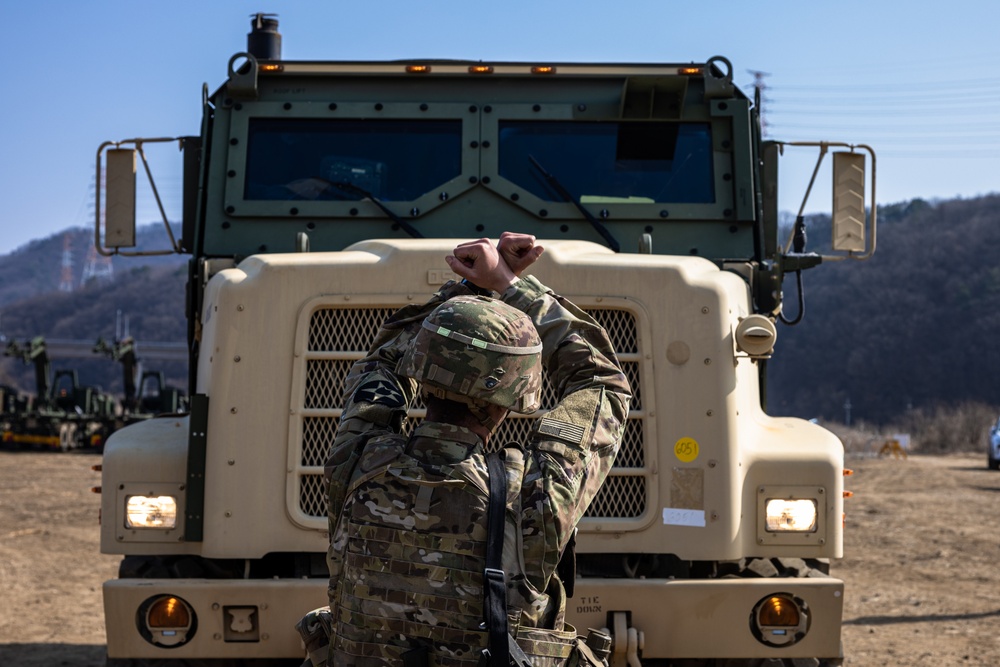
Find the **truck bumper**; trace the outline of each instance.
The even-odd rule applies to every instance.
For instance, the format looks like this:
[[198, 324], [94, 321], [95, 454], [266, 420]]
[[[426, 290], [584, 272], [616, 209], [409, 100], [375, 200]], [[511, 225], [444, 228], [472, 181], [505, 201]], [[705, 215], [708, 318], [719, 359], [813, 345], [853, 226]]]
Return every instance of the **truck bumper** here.
[[[583, 635], [587, 628], [605, 628], [622, 633], [625, 627], [636, 630], [642, 658], [841, 658], [840, 641], [844, 582], [834, 578], [762, 579], [676, 580], [638, 579], [582, 579], [576, 581], [576, 595], [567, 604], [567, 619]], [[328, 603], [326, 579], [238, 580], [178, 579], [122, 579], [104, 582], [104, 594], [108, 655], [113, 658], [277, 658], [304, 657], [305, 651], [293, 625], [307, 612]], [[808, 630], [799, 642], [783, 647], [768, 646], [755, 636], [750, 620], [753, 609], [760, 600], [778, 593], [790, 595], [806, 604], [809, 617]], [[144, 603], [160, 596], [180, 597], [191, 608], [193, 619], [184, 644], [169, 648], [153, 644], [145, 631]], [[627, 642], [617, 643], [622, 651]]]
[[[668, 658], [817, 658], [836, 659], [842, 657], [840, 644], [844, 582], [834, 578], [813, 578], [782, 578], [690, 580], [641, 579], [577, 579], [574, 598], [567, 602], [567, 620], [582, 634], [589, 628], [607, 628], [614, 632], [623, 632], [622, 624], [637, 631], [641, 658], [647, 659]], [[809, 619], [806, 634], [794, 644], [777, 647], [766, 644], [755, 636], [751, 617], [758, 602], [777, 594], [784, 594], [804, 603]], [[615, 651], [624, 651], [626, 642], [618, 642]]]
[[[112, 658], [278, 658], [305, 657], [306, 653], [294, 625], [309, 611], [327, 604], [327, 579], [230, 580], [204, 579], [119, 579], [105, 582], [103, 586], [108, 656]], [[148, 640], [145, 615], [141, 610], [147, 601], [162, 596], [174, 596], [186, 602], [192, 613], [191, 628], [186, 631], [186, 642], [172, 647], [159, 646]]]

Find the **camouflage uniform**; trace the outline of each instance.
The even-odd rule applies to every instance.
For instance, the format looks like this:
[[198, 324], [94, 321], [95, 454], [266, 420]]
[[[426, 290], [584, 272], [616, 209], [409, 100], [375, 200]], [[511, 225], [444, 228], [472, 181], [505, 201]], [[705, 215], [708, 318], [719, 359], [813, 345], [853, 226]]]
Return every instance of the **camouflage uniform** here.
[[[482, 439], [466, 428], [424, 420], [408, 439], [398, 432], [418, 385], [400, 373], [399, 363], [430, 310], [469, 289], [450, 282], [425, 305], [402, 308], [381, 329], [369, 354], [353, 366], [344, 391], [349, 397], [325, 470], [329, 486], [331, 543], [328, 558], [330, 568], [331, 644], [329, 665], [403, 665], [403, 654], [413, 648], [424, 652], [429, 665], [475, 666], [488, 639], [482, 628], [488, 478]], [[529, 315], [543, 343], [542, 361], [560, 398], [557, 406], [535, 422], [528, 442], [503, 449], [508, 491], [503, 555], [512, 632], [530, 655], [535, 664], [565, 664], [575, 631], [538, 633], [537, 628], [564, 630], [565, 594], [555, 568], [578, 523], [612, 467], [627, 415], [630, 390], [605, 331], [575, 305], [557, 296], [530, 276], [506, 290], [502, 300]]]

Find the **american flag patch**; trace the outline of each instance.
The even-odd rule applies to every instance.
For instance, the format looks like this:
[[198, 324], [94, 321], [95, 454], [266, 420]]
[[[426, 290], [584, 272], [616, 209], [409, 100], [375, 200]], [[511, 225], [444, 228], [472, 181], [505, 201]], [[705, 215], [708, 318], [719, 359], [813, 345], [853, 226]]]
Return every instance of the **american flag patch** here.
[[571, 423], [549, 418], [543, 417], [540, 421], [538, 428], [538, 433], [544, 435], [560, 439], [572, 443], [581, 444], [585, 434], [585, 428]]

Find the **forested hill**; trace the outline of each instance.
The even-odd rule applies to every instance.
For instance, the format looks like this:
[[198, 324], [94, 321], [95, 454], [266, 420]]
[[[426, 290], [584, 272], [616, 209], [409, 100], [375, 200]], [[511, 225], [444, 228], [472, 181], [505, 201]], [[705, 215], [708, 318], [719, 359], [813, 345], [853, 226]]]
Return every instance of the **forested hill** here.
[[[59, 291], [62, 283], [77, 291], [87, 280], [88, 266], [91, 274], [106, 271], [104, 261], [110, 261], [112, 271], [123, 274], [145, 265], [176, 265], [184, 263], [188, 257], [179, 255], [166, 255], [139, 257], [118, 256], [105, 260], [93, 252], [94, 234], [92, 229], [76, 227], [30, 242], [6, 255], [0, 256], [0, 310], [8, 304]], [[163, 225], [159, 223], [141, 227], [137, 232], [137, 249], [165, 249], [171, 246]], [[179, 236], [179, 227], [174, 227], [174, 235]], [[0, 332], [4, 324], [0, 318]]]
[[[768, 364], [768, 413], [843, 421], [849, 399], [852, 419], [887, 424], [910, 409], [975, 402], [1000, 406], [1000, 347], [995, 343], [1000, 327], [1000, 194], [980, 198], [929, 203], [919, 200], [879, 208], [878, 249], [870, 261], [826, 262], [802, 273], [805, 296], [804, 321], [793, 327], [779, 324], [775, 357]], [[113, 339], [118, 311], [129, 318], [130, 331], [138, 340], [185, 342], [184, 310], [185, 256], [154, 260], [116, 259], [113, 284], [96, 281], [70, 294], [58, 292], [63, 234], [30, 244], [0, 259], [0, 332], [18, 341], [40, 334], [50, 338]], [[120, 391], [120, 367], [108, 358], [94, 357], [52, 364], [81, 369], [81, 381]], [[31, 369], [15, 359], [0, 357], [0, 382], [14, 382], [27, 390], [33, 389]], [[829, 245], [829, 218], [816, 216], [809, 219], [809, 250], [823, 252]], [[83, 230], [71, 231], [75, 271], [80, 272], [91, 237]], [[793, 318], [798, 311], [794, 276], [788, 276], [784, 284], [786, 317]], [[186, 371], [183, 364], [163, 365], [173, 385], [186, 386]], [[150, 229], [145, 233], [162, 235], [162, 230]]]
[[[977, 401], [1000, 407], [1000, 346], [996, 345], [1000, 326], [1000, 195], [929, 203], [919, 200], [879, 208], [876, 256], [866, 262], [828, 262], [802, 273], [805, 295], [805, 317], [794, 327], [779, 325], [776, 356], [769, 364], [769, 413], [845, 420], [848, 399], [852, 419], [885, 424], [910, 409]], [[786, 316], [790, 319], [797, 313], [795, 281], [791, 275], [784, 282]], [[829, 239], [829, 219], [813, 218], [809, 239]]]
[[[81, 228], [74, 228], [30, 243], [0, 258], [0, 337], [0, 352], [11, 340], [21, 343], [40, 334], [51, 339], [70, 339], [95, 343], [99, 337], [113, 342], [120, 322], [122, 335], [127, 322], [129, 333], [139, 341], [186, 343], [187, 327], [184, 317], [184, 289], [187, 277], [187, 256], [114, 257], [111, 278], [83, 279], [88, 263], [94, 260], [88, 251], [93, 242], [93, 233]], [[107, 357], [89, 354], [79, 358], [51, 360], [53, 369], [73, 369], [78, 371], [82, 384], [98, 387], [121, 394], [123, 382], [121, 366]], [[31, 394], [35, 389], [33, 368], [14, 358], [0, 356], [0, 383], [12, 384]], [[187, 389], [187, 363], [143, 360], [141, 344], [138, 351], [144, 370], [162, 370], [172, 386]], [[169, 243], [161, 226], [140, 229], [138, 239], [142, 247], [166, 248]], [[63, 276], [72, 277], [72, 291], [59, 291]], [[66, 253], [69, 266], [63, 266]]]

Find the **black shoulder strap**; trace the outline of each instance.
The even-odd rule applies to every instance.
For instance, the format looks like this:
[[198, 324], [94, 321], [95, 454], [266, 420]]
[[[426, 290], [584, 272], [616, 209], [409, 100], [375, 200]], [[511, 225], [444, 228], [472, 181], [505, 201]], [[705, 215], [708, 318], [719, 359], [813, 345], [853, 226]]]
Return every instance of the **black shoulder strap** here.
[[487, 466], [489, 477], [488, 533], [487, 537], [486, 568], [502, 569], [502, 553], [504, 534], [504, 515], [506, 504], [507, 489], [505, 468], [498, 452], [493, 452], [487, 455]]
[[504, 514], [506, 503], [506, 475], [505, 468], [497, 452], [491, 452], [486, 458], [489, 481], [489, 496], [487, 534], [486, 565], [484, 572], [484, 619], [489, 637], [489, 663], [495, 667], [507, 667], [510, 663], [505, 574], [502, 569], [502, 552], [504, 536]]

